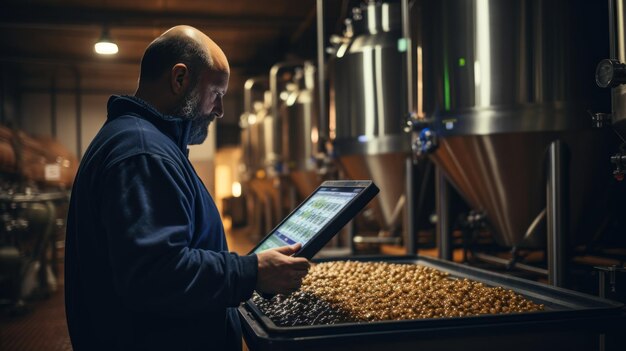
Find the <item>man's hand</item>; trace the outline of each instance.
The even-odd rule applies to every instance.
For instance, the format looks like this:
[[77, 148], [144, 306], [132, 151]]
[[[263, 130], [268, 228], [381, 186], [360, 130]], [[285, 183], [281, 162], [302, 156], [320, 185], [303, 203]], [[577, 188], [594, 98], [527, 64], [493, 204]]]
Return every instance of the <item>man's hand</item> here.
[[301, 248], [301, 243], [290, 246], [284, 246], [279, 248], [268, 250], [258, 254], [258, 271], [256, 289], [258, 292], [272, 294], [287, 294], [296, 291], [301, 286], [302, 280], [307, 273], [310, 265], [307, 259], [303, 258], [290, 257]]

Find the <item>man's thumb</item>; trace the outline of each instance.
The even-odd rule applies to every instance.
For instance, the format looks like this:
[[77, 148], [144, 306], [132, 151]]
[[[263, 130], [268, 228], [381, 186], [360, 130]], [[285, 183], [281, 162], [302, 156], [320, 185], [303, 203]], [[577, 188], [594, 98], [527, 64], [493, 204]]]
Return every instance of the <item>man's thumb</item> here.
[[280, 247], [275, 250], [279, 252], [282, 254], [287, 255], [291, 255], [297, 252], [301, 247], [301, 243], [297, 243], [293, 245]]

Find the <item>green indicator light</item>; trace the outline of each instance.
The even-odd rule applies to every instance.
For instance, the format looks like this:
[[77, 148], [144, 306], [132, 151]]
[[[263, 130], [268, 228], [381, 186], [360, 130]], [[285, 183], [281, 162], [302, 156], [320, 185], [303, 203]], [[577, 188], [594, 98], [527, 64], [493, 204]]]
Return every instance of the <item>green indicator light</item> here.
[[450, 81], [448, 71], [447, 64], [444, 68], [444, 107], [445, 111], [450, 111], [451, 107]]
[[448, 60], [447, 51], [444, 51], [444, 58], [443, 56], [444, 62], [444, 88], [444, 107], [445, 111], [450, 111], [451, 107], [450, 81], [448, 66]]
[[461, 57], [461, 59], [460, 57], [458, 63], [460, 67], [464, 67], [466, 63], [465, 58]]
[[399, 38], [397, 42], [397, 48], [398, 52], [405, 52], [407, 49], [407, 39], [405, 38]]

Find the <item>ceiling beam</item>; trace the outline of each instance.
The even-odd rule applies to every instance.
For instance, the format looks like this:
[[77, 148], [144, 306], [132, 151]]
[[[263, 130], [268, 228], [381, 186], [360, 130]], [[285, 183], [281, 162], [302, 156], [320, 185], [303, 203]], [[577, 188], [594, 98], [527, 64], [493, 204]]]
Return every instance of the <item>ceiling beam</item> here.
[[266, 16], [219, 15], [199, 12], [186, 12], [167, 10], [122, 10], [106, 8], [96, 8], [90, 9], [73, 6], [62, 6], [38, 5], [34, 9], [32, 5], [12, 4], [0, 4], [0, 23], [22, 26], [27, 24], [40, 26], [79, 25], [99, 27], [105, 25], [112, 27], [127, 27], [144, 28], [169, 27], [180, 24], [184, 24], [204, 28], [294, 28], [301, 22], [300, 18], [287, 18], [283, 16], [270, 17]]
[[[116, 65], [139, 66], [141, 59], [123, 59], [112, 57], [105, 57], [101, 58], [89, 56], [82, 57], [52, 56], [48, 55], [44, 56], [23, 55], [8, 55], [0, 52], [0, 62], [6, 62], [22, 64], [35, 64], [46, 65], [80, 67], [81, 66], [109, 66]], [[231, 71], [236, 71], [250, 68], [249, 64], [237, 62], [229, 63]]]

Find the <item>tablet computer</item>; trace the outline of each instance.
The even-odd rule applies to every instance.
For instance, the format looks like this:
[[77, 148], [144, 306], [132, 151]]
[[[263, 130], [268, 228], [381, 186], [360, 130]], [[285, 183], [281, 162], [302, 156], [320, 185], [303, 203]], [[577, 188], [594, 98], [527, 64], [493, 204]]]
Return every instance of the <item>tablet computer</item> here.
[[337, 180], [323, 182], [315, 191], [284, 219], [250, 252], [259, 253], [266, 250], [283, 246], [301, 243], [303, 247], [294, 256], [304, 257], [310, 259], [377, 194], [379, 190], [372, 181], [352, 181]]

